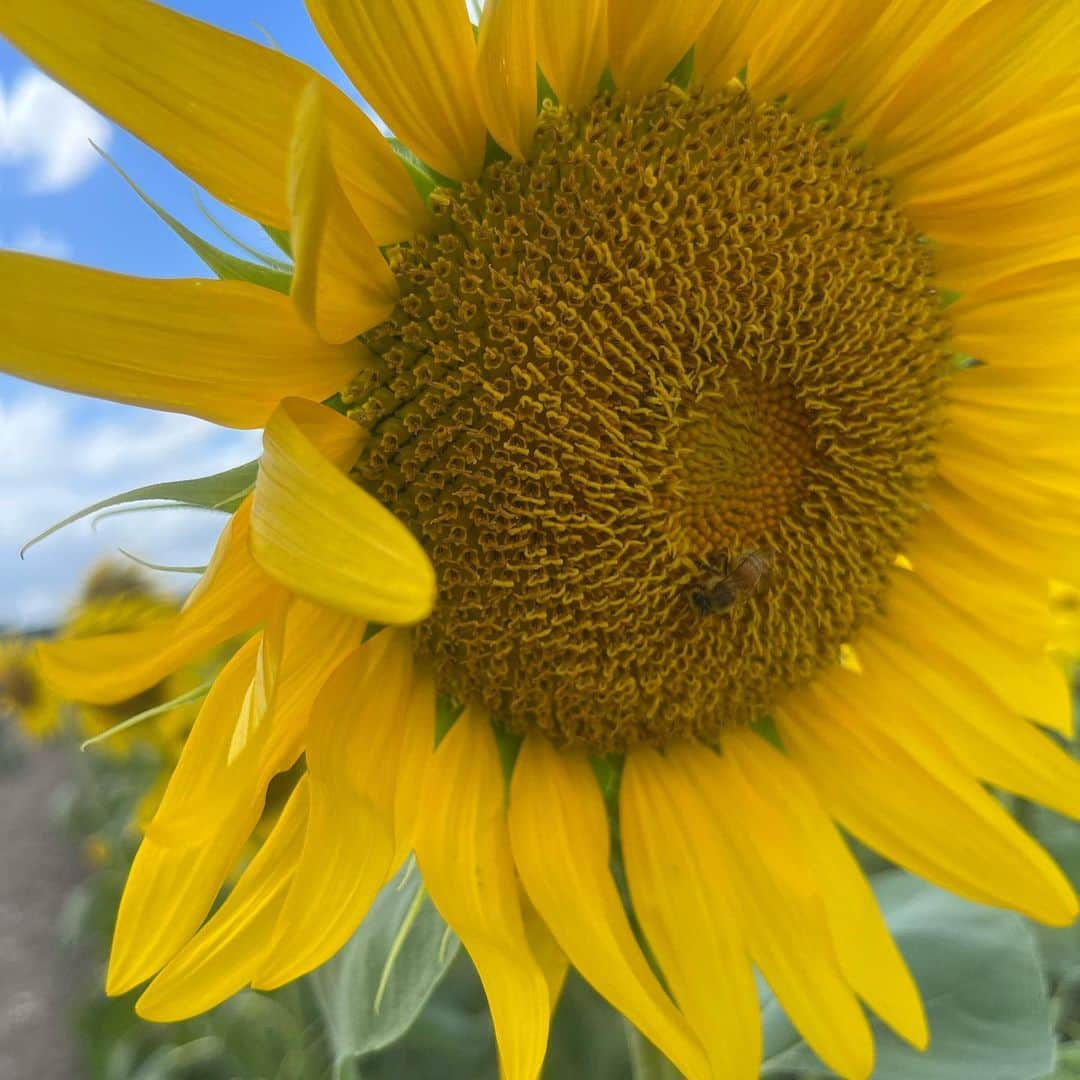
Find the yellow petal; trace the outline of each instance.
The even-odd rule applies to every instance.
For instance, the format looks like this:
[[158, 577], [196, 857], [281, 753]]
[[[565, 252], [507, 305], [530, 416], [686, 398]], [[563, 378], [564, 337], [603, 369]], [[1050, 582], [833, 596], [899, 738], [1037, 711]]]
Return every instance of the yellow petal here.
[[430, 668], [425, 663], [417, 663], [414, 668], [413, 678], [402, 724], [400, 759], [397, 770], [394, 816], [395, 846], [394, 866], [399, 866], [413, 849], [427, 772], [435, 752], [435, 723], [436, 697], [434, 681]]
[[548, 987], [550, 1011], [553, 1013], [558, 1003], [569, 968], [569, 962], [555, 939], [526, 895], [519, 890], [525, 932], [533, 956], [540, 967]]
[[890, 694], [881, 695], [882, 711], [895, 716], [897, 725], [915, 725], [921, 731], [932, 730], [973, 773], [990, 784], [1041, 803], [1073, 818], [1080, 818], [1080, 764], [1052, 740], [1004, 706], [960, 664], [948, 657], [921, 655], [906, 642], [889, 637], [885, 631], [867, 631], [861, 641], [867, 661], [867, 674], [879, 688], [898, 675], [904, 677], [906, 689], [902, 705]]
[[[252, 553], [264, 570], [287, 587], [316, 601], [363, 618], [387, 624], [405, 624], [423, 620], [432, 609], [435, 593], [434, 571], [422, 549], [405, 526], [343, 471], [353, 463], [363, 438], [363, 430], [331, 409], [290, 398], [275, 411], [266, 428], [252, 514]], [[348, 447], [347, 433], [353, 433], [353, 455], [332, 463], [313, 440], [331, 437]]]
[[[955, 328], [955, 346], [958, 351], [984, 361], [993, 371], [987, 371], [985, 377], [992, 377], [1002, 369], [1022, 369], [1026, 380], [1029, 370], [1066, 365], [1071, 375], [1074, 358], [1074, 344], [1080, 334], [1080, 259], [1039, 266], [992, 282], [963, 295], [949, 312]], [[962, 386], [970, 375], [982, 374], [982, 369], [975, 369], [956, 381]]]
[[160, 681], [183, 664], [260, 621], [282, 591], [260, 571], [248, 552], [251, 501], [249, 497], [233, 515], [220, 537], [209, 568], [179, 614], [141, 630], [80, 639], [61, 639], [40, 644], [38, 654], [43, 674], [62, 696], [74, 701], [108, 704], [125, 701]]
[[675, 68], [700, 35], [718, 8], [720, 0], [685, 0], [677, 4], [662, 5], [652, 0], [615, 0], [608, 6], [608, 31], [611, 69], [617, 87], [636, 96], [644, 95], [657, 88]]
[[746, 67], [753, 47], [789, 6], [781, 0], [726, 0], [701, 33], [695, 47], [695, 58], [692, 79], [693, 84], [703, 86], [708, 93], [716, 93]]
[[356, 215], [341, 186], [332, 160], [320, 87], [314, 80], [304, 93], [297, 108], [290, 161], [289, 194], [292, 217], [293, 278], [291, 296], [301, 313], [326, 341], [340, 344], [387, 319], [400, 296], [397, 283], [373, 238]]
[[634, 911], [651, 949], [681, 1009], [705, 1048], [715, 1076], [738, 1080], [756, 1080], [760, 1069], [762, 1047], [758, 999], [746, 944], [737, 919], [725, 854], [720, 850], [709, 813], [695, 795], [687, 777], [655, 751], [632, 752], [627, 758], [620, 789], [620, 814], [622, 847]]
[[146, 1020], [161, 1023], [174, 1022], [205, 1012], [247, 985], [257, 969], [284, 904], [302, 846], [308, 810], [308, 781], [304, 776], [294, 790], [270, 834], [219, 909], [182, 950], [161, 971], [136, 1003], [136, 1013]]
[[407, 634], [383, 631], [346, 657], [324, 685], [313, 706], [306, 736], [306, 757], [310, 787], [309, 819], [296, 874], [264, 960], [253, 982], [260, 989], [271, 989], [304, 974], [330, 958], [356, 930], [388, 875], [394, 854], [394, 803], [396, 766], [400, 751], [402, 719], [411, 686], [412, 663], [411, 644]]
[[[233, 726], [252, 678], [262, 635], [255, 635], [234, 656], [219, 675], [196, 720], [161, 803], [134, 860], [119, 907], [108, 971], [107, 992], [120, 994], [148, 978], [169, 960], [195, 931], [211, 907], [221, 885], [258, 818], [260, 806], [250, 798], [251, 777], [258, 755], [249, 752], [229, 765], [228, 750]], [[177, 820], [200, 826], [188, 836], [183, 829], [155, 837], [156, 821], [172, 827]]]
[[918, 229], [932, 237], [943, 254], [954, 248], [1031, 248], [1053, 244], [1064, 229], [1076, 233], [1069, 227], [1080, 220], [1076, 205], [1080, 199], [1080, 148], [1076, 133], [1080, 119], [1080, 105], [1045, 111], [964, 152], [950, 156], [943, 161], [908, 174], [897, 188], [895, 199]]
[[803, 836], [784, 804], [771, 804], [752, 784], [732, 755], [720, 756], [698, 745], [669, 747], [668, 758], [707, 805], [727, 851], [719, 857], [730, 875], [742, 926], [755, 962], [790, 1018], [822, 1060], [844, 1076], [867, 1077], [872, 1069], [874, 1052], [870, 1029], [839, 964], [819, 883], [815, 879], [815, 868], [803, 846]]
[[972, 146], [1050, 101], [1075, 79], [1075, 60], [1080, 42], [1080, 10], [1067, 0], [1033, 3], [1029, 0], [992, 0], [959, 25], [922, 59], [879, 115], [869, 136], [873, 155], [884, 169], [901, 178], [914, 170]]
[[[257, 221], [286, 229], [291, 224], [286, 195], [287, 165], [293, 111], [306, 85], [316, 76], [312, 70], [282, 54], [144, 0], [117, 0], [90, 4], [77, 0], [7, 0], [0, 11], [0, 33], [58, 80], [152, 146], [211, 193]], [[403, 165], [369, 119], [331, 84], [324, 82], [336, 161], [346, 190], [362, 220], [380, 244], [408, 239], [426, 219], [426, 213]]]
[[536, 47], [539, 64], [561, 104], [571, 108], [580, 108], [594, 98], [607, 61], [607, 0], [548, 0], [537, 7]]
[[1051, 634], [1052, 620], [1047, 598], [1047, 577], [1037, 568], [1013, 567], [995, 550], [987, 551], [950, 528], [942, 518], [931, 510], [922, 515], [908, 549], [914, 563], [916, 576], [941, 597], [991, 634], [1007, 633], [1009, 641], [1036, 656], [1042, 653]]
[[[203, 919], [259, 818], [270, 777], [292, 766], [299, 755], [313, 699], [332, 669], [360, 640], [360, 627], [350, 619], [295, 598], [289, 606], [279, 670], [274, 689], [274, 708], [263, 725], [254, 729], [239, 751], [231, 754], [235, 722], [251, 690], [264, 637], [259, 634], [246, 644], [225, 667], [198, 716], [139, 851], [121, 903], [110, 970], [110, 992], [119, 992], [143, 980], [172, 956]], [[144, 917], [153, 921], [154, 933], [141, 928]]]
[[[854, 43], [864, 38], [883, 6], [883, 0], [864, 0], [856, 5], [838, 5], [827, 0], [812, 0], [797, 4], [776, 3], [767, 1], [755, 21], [760, 33], [753, 46], [747, 65], [746, 81], [757, 98], [766, 100], [782, 96], [812, 115], [823, 110], [818, 102], [823, 89]], [[762, 23], [762, 15], [771, 9], [773, 16], [771, 24]], [[833, 99], [825, 108], [838, 104]]]
[[1067, 730], [1071, 723], [1071, 702], [1066, 679], [1060, 669], [1040, 650], [1033, 652], [1018, 646], [1009, 638], [1009, 627], [1001, 627], [996, 633], [978, 625], [945, 599], [935, 594], [914, 574], [896, 575], [888, 596], [888, 634], [930, 653], [944, 653], [963, 665], [988, 687], [1014, 712], [1055, 730]]
[[496, 141], [514, 158], [523, 159], [529, 154], [537, 118], [537, 64], [535, 0], [487, 0], [481, 18], [478, 37], [477, 76], [478, 103], [488, 129]]
[[883, 919], [865, 876], [804, 775], [781, 753], [759, 736], [747, 732], [734, 734], [724, 740], [724, 755], [732, 757], [753, 789], [769, 803], [781, 809], [794, 826], [823, 899], [834, 946], [845, 980], [897, 1034], [921, 1050], [926, 1048], [929, 1036], [924, 1009], [916, 986]]
[[228, 753], [228, 763], [232, 763], [244, 752], [261, 727], [267, 722], [274, 705], [285, 646], [286, 625], [291, 599], [286, 593], [274, 606], [267, 616], [256, 657], [253, 675], [234, 726]]
[[[803, 87], [788, 89], [804, 91], [796, 96], [803, 114], [818, 115], [843, 102], [840, 128], [856, 142], [863, 142], [876, 117], [913, 70], [963, 21], [986, 4], [989, 0], [882, 0], [859, 3], [854, 25], [843, 26], [853, 13], [850, 8], [827, 7], [841, 17], [831, 23], [832, 38], [819, 38], [818, 46], [825, 49], [822, 59], [828, 61], [830, 49], [834, 59]], [[790, 58], [781, 56], [773, 53], [783, 63]], [[824, 24], [830, 21], [819, 17], [818, 22]]]
[[394, 132], [420, 158], [443, 175], [458, 180], [477, 177], [482, 169], [486, 145], [486, 129], [477, 104], [476, 47], [465, 4], [456, 0], [366, 0], [362, 5], [349, 0], [307, 0], [308, 10], [325, 41], [359, 91]]
[[187, 413], [233, 427], [262, 427], [281, 398], [291, 394], [322, 399], [347, 385], [364, 361], [359, 347], [324, 344], [299, 318], [287, 298], [271, 290], [241, 282], [135, 278], [17, 253], [0, 252], [0, 371], [57, 388], [143, 406]]
[[506, 822], [504, 778], [500, 758], [488, 717], [481, 711], [467, 708], [438, 746], [427, 783], [416, 846], [418, 864], [437, 910], [460, 937], [481, 976], [492, 1014], [502, 1074], [510, 1080], [532, 1080], [539, 1075], [546, 1050], [551, 1007], [548, 984], [526, 937]]
[[859, 689], [860, 677], [838, 670], [818, 677], [811, 690], [794, 697], [777, 715], [779, 730], [788, 753], [805, 769], [826, 808], [846, 829], [897, 863], [962, 896], [979, 902], [1005, 906], [1052, 925], [1068, 925], [1077, 915], [1077, 900], [1065, 877], [1045, 852], [1018, 827], [999, 802], [988, 794], [936, 736], [908, 728], [898, 729], [880, 716], [875, 693]]
[[528, 735], [523, 744], [512, 776], [509, 821], [514, 858], [526, 893], [573, 966], [691, 1079], [710, 1075], [700, 1044], [657, 981], [636, 942], [608, 867], [610, 836], [602, 797], [588, 759], [579, 752], [558, 752], [540, 735]]

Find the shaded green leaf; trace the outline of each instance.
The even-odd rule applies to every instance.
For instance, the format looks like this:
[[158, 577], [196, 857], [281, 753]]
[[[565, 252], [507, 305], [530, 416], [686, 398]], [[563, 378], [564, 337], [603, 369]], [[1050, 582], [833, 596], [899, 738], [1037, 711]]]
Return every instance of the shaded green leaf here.
[[418, 870], [406, 868], [382, 890], [356, 934], [333, 959], [310, 976], [338, 1066], [346, 1076], [345, 1063], [374, 1053], [393, 1044], [407, 1032], [450, 967], [461, 945], [426, 896]]
[[[920, 988], [930, 1024], [932, 1045], [922, 1054], [893, 1036], [875, 1017], [871, 1020], [877, 1050], [874, 1080], [1028, 1080], [1045, 1077], [1052, 1070], [1054, 1055], [1050, 1007], [1030, 928], [1017, 915], [964, 901], [900, 871], [887, 871], [871, 879], [882, 910]], [[821, 1077], [832, 1076], [797, 1033], [775, 999], [766, 990], [762, 1014], [765, 1042], [764, 1077], [794, 1076]]]

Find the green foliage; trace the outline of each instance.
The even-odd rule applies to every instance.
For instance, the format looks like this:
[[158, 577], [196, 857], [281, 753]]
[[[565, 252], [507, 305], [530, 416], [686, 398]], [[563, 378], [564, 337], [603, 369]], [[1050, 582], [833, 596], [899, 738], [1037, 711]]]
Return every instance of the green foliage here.
[[425, 894], [420, 876], [411, 864], [383, 889], [355, 935], [334, 958], [309, 977], [327, 1031], [338, 1073], [346, 1077], [349, 1062], [375, 1053], [394, 1043], [409, 1029], [453, 962], [460, 945]]
[[[1039, 1080], [1051, 1070], [1054, 1056], [1050, 1006], [1030, 927], [1013, 914], [963, 901], [900, 871], [888, 871], [872, 879], [884, 915], [920, 988], [931, 1028], [931, 1047], [922, 1054], [903, 1043], [877, 1020], [872, 1020], [877, 1050], [874, 1080]], [[766, 1059], [764, 1078], [832, 1077], [793, 1028], [774, 997], [766, 991], [763, 1006]]]
[[210, 243], [188, 228], [155, 201], [103, 150], [95, 146], [98, 152], [151, 210], [221, 279], [247, 281], [288, 295], [291, 285], [291, 272], [287, 264], [261, 257], [261, 262], [251, 262], [223, 250]]
[[253, 486], [259, 468], [256, 460], [223, 472], [204, 477], [146, 485], [110, 497], [90, 505], [56, 523], [27, 542], [20, 551], [21, 557], [33, 546], [60, 530], [88, 516], [111, 508], [130, 504], [163, 501], [176, 506], [233, 512]]

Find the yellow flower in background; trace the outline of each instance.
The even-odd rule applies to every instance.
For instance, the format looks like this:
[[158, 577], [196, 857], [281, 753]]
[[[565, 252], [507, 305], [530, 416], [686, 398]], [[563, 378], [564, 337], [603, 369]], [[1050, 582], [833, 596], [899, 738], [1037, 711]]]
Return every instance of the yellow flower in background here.
[[1053, 620], [1053, 627], [1049, 650], [1072, 670], [1080, 661], [1080, 590], [1070, 584], [1056, 580], [1050, 582], [1050, 603]]
[[[538, 1075], [553, 1005], [569, 962], [689, 1077], [756, 1077], [762, 1050], [754, 965], [824, 1062], [845, 1077], [868, 1076], [874, 1047], [860, 1000], [916, 1047], [928, 1041], [920, 998], [837, 824], [901, 865], [962, 895], [1061, 926], [1078, 912], [1070, 884], [982, 784], [1080, 814], [1080, 769], [1038, 728], [1071, 731], [1069, 689], [1051, 658], [1047, 582], [1074, 569], [1080, 528], [1075, 347], [1080, 321], [1080, 7], [1064, 0], [808, 1], [488, 0], [476, 37], [459, 0], [307, 0], [314, 22], [353, 82], [425, 169], [404, 158], [336, 88], [289, 58], [141, 0], [7, 0], [0, 31], [54, 76], [159, 150], [219, 199], [292, 238], [291, 297], [240, 281], [145, 281], [11, 253], [0, 254], [0, 367], [46, 384], [266, 430], [257, 486], [233, 516], [197, 589], [177, 615], [137, 630], [43, 647], [48, 676], [71, 697], [106, 705], [134, 697], [228, 637], [257, 626], [208, 695], [134, 864], [119, 913], [107, 987], [119, 994], [151, 978], [140, 1012], [167, 1021], [206, 1009], [246, 984], [272, 988], [315, 968], [338, 950], [411, 849], [437, 908], [468, 948], [487, 991], [506, 1077]], [[221, 907], [212, 906], [259, 818], [268, 783], [303, 757], [306, 771], [269, 836]], [[612, 778], [630, 900], [665, 989], [637, 940], [609, 867]], [[537, 66], [560, 104], [537, 105]], [[782, 751], [752, 724], [770, 714]]]
[[14, 717], [27, 735], [35, 741], [44, 741], [55, 737], [61, 729], [61, 715], [59, 701], [46, 684], [35, 656], [32, 643], [20, 638], [0, 639], [0, 714], [7, 713]]
[[[72, 640], [137, 631], [174, 618], [178, 604], [156, 592], [144, 575], [135, 569], [105, 561], [89, 573], [79, 600], [61, 627], [58, 636], [62, 640]], [[134, 716], [163, 705], [195, 689], [202, 681], [196, 665], [188, 664], [128, 698], [109, 704], [75, 701], [77, 727], [84, 738], [92, 738], [106, 732]], [[175, 760], [196, 713], [191, 705], [181, 705], [127, 730], [118, 731], [100, 743], [101, 749], [117, 756], [126, 756], [138, 744], [154, 745], [168, 759]]]

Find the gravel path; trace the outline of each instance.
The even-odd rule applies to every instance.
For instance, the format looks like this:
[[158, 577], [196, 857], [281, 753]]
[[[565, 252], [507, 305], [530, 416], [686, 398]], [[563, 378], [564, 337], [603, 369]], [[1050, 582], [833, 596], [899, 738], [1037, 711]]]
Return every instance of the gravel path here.
[[74, 846], [51, 826], [48, 811], [49, 797], [68, 772], [63, 751], [30, 751], [19, 765], [0, 773], [0, 1080], [78, 1080], [83, 1074], [72, 1029], [72, 1003], [82, 977], [74, 960], [63, 952], [57, 940], [57, 919], [67, 891], [83, 876], [80, 855]]

